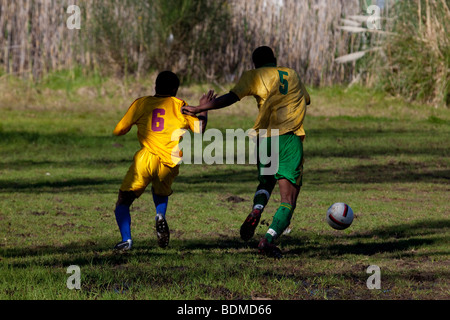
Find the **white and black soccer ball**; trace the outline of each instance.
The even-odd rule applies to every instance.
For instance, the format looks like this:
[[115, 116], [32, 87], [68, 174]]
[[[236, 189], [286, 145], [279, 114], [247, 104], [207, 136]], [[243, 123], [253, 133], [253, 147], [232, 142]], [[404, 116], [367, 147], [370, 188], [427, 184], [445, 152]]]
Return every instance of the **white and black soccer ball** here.
[[335, 203], [328, 208], [326, 215], [326, 220], [329, 225], [333, 228], [337, 230], [343, 230], [347, 228], [352, 224], [354, 216], [352, 208], [348, 205], [344, 203]]

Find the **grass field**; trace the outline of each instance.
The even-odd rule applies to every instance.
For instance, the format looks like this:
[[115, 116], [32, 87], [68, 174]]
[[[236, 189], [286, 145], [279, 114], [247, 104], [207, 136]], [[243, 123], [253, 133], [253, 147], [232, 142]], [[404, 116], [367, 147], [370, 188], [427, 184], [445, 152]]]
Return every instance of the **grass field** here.
[[[276, 187], [253, 241], [244, 244], [239, 237], [239, 227], [251, 209], [252, 199], [257, 183], [255, 166], [248, 165], [182, 165], [170, 199], [167, 217], [171, 232], [170, 246], [164, 250], [157, 246], [154, 228], [154, 209], [150, 193], [145, 193], [132, 207], [132, 231], [135, 244], [131, 253], [116, 254], [111, 248], [120, 240], [113, 210], [120, 184], [138, 146], [135, 129], [124, 137], [112, 137], [112, 130], [135, 97], [154, 92], [136, 84], [125, 86], [94, 83], [91, 87], [37, 87], [8, 82], [2, 85], [0, 136], [0, 299], [157, 299], [164, 300], [217, 299], [275, 299], [280, 300], [321, 299], [422, 299], [445, 300], [450, 298], [450, 207], [450, 182], [450, 110], [411, 104], [360, 88], [347, 89], [337, 88], [311, 90], [312, 102], [305, 124], [306, 129], [304, 183], [289, 232], [280, 238], [279, 245], [284, 254], [283, 260], [275, 260], [258, 255], [255, 249], [259, 239], [265, 232], [280, 201]], [[210, 113], [209, 128], [251, 128], [256, 111], [253, 99], [247, 98], [231, 108]], [[354, 224], [345, 231], [332, 230], [325, 222], [325, 211], [333, 202], [347, 202], [355, 212]], [[69, 265], [79, 265], [81, 272], [81, 290], [69, 290], [66, 286]], [[369, 265], [378, 265], [381, 271], [381, 289], [369, 290], [366, 285]], [[194, 104], [206, 85], [180, 90], [179, 96]]]

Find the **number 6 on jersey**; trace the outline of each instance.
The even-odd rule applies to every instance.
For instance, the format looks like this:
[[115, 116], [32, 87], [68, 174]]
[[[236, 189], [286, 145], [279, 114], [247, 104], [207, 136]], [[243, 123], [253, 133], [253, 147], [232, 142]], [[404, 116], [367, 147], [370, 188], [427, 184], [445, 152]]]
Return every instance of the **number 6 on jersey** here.
[[164, 109], [156, 108], [158, 109], [154, 109], [152, 115], [152, 131], [157, 132], [163, 131], [164, 127], [164, 118], [161, 117], [165, 115], [165, 111]]

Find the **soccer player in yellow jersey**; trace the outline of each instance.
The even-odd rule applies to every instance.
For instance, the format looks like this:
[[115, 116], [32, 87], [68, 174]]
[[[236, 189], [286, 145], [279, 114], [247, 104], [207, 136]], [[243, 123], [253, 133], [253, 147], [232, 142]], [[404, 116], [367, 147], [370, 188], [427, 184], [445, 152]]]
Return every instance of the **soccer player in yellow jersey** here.
[[[261, 253], [276, 257], [281, 257], [281, 252], [274, 242], [284, 231], [289, 225], [302, 183], [303, 161], [303, 142], [305, 135], [303, 124], [306, 112], [306, 106], [310, 104], [310, 97], [297, 72], [293, 69], [277, 66], [277, 61], [271, 48], [264, 46], [258, 48], [253, 52], [252, 57], [255, 69], [244, 72], [237, 84], [226, 94], [198, 107], [188, 106], [182, 108], [184, 113], [192, 115], [209, 110], [223, 108], [231, 105], [247, 96], [255, 96], [259, 112], [253, 128], [259, 134], [262, 129], [267, 130], [267, 138], [261, 143], [266, 143], [269, 151], [274, 135], [278, 140], [278, 150], [279, 160], [278, 171], [273, 175], [263, 175], [261, 169], [267, 166], [258, 160], [259, 176], [259, 183], [254, 198], [252, 211], [247, 217], [240, 230], [241, 238], [246, 241], [252, 238], [264, 208], [267, 204], [276, 182], [278, 181], [281, 197], [281, 203], [266, 234], [259, 243], [258, 248]], [[279, 130], [276, 135], [274, 130]]]
[[[169, 244], [170, 233], [165, 216], [169, 197], [172, 193], [171, 185], [179, 172], [180, 152], [178, 146], [179, 140], [173, 138], [174, 134], [183, 129], [189, 129], [197, 133], [204, 132], [207, 120], [207, 112], [200, 113], [198, 117], [181, 114], [181, 108], [188, 103], [175, 97], [180, 83], [178, 77], [170, 71], [163, 71], [157, 77], [155, 85], [156, 95], [141, 97], [134, 101], [116, 127], [113, 133], [118, 136], [126, 134], [133, 125], [137, 125], [137, 134], [141, 147], [134, 156], [134, 160], [127, 173], [120, 188], [115, 210], [115, 216], [123, 240], [114, 247], [118, 250], [129, 250], [132, 246], [130, 207], [134, 200], [142, 195], [148, 185], [152, 185], [153, 198], [156, 209], [155, 225], [159, 247], [165, 247]], [[201, 104], [213, 99], [213, 90], [199, 100]]]

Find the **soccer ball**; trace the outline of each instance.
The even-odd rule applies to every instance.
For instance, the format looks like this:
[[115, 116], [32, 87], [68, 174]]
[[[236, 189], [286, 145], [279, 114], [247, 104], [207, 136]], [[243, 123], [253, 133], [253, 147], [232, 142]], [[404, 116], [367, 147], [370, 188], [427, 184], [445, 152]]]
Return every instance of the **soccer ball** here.
[[333, 228], [337, 230], [342, 230], [348, 228], [352, 224], [353, 220], [353, 212], [352, 208], [348, 205], [344, 203], [335, 203], [331, 205], [327, 211], [326, 216], [327, 223]]

